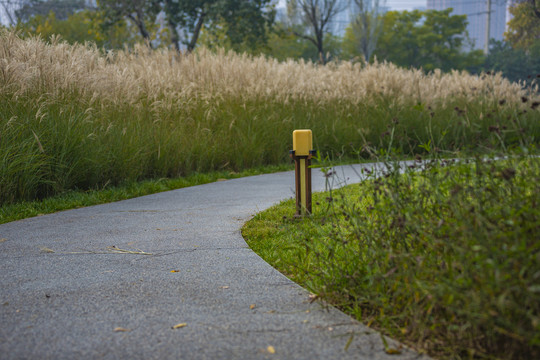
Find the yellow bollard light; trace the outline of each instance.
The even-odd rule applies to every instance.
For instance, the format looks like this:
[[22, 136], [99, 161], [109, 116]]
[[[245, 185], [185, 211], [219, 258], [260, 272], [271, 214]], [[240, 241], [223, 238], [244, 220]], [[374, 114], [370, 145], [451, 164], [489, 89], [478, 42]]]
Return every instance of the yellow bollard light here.
[[304, 130], [293, 130], [293, 150], [296, 156], [309, 156], [312, 149], [312, 131], [308, 129]]
[[291, 158], [295, 161], [296, 205], [296, 212], [295, 216], [299, 217], [311, 214], [312, 210], [311, 199], [311, 171], [310, 167], [312, 155], [316, 152], [312, 148], [312, 131], [308, 129], [298, 130], [293, 131], [293, 150], [290, 151]]

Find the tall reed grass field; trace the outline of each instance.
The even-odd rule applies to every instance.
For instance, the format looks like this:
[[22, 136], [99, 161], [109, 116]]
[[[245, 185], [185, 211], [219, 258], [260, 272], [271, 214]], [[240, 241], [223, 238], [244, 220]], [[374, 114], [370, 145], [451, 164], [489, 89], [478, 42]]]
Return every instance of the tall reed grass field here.
[[538, 88], [523, 89], [520, 84], [510, 83], [499, 74], [475, 76], [458, 72], [445, 74], [438, 71], [426, 74], [420, 70], [402, 69], [386, 62], [366, 65], [343, 62], [321, 66], [304, 62], [280, 62], [270, 59], [202, 49], [193, 54], [182, 54], [167, 50], [150, 50], [142, 46], [120, 52], [105, 52], [90, 45], [69, 45], [56, 39], [46, 42], [38, 38], [22, 39], [15, 33], [3, 30], [0, 34], [0, 204], [43, 198], [73, 189], [93, 189], [148, 178], [184, 176], [194, 172], [226, 169], [235, 171], [255, 166], [287, 162], [292, 130], [299, 128], [312, 128], [316, 148], [323, 153], [369, 157], [363, 148], [376, 146], [396, 154], [409, 155], [425, 152], [427, 147], [443, 152], [494, 150], [506, 144], [512, 148], [536, 147], [540, 133]]

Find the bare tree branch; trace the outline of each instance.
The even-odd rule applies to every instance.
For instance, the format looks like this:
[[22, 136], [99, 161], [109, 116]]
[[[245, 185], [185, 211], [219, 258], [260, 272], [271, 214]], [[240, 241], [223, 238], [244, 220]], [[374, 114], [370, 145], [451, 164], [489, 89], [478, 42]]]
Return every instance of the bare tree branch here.
[[315, 44], [319, 54], [320, 62], [324, 64], [327, 61], [324, 49], [324, 36], [328, 31], [328, 27], [337, 14], [344, 10], [345, 10], [346, 3], [338, 0], [298, 0], [297, 3], [303, 14], [304, 20], [311, 29], [311, 34], [296, 35], [308, 40]]
[[[382, 20], [380, 16], [381, 4], [381, 0], [354, 0], [354, 4], [356, 5], [356, 17], [353, 24], [353, 28], [359, 41], [358, 46], [366, 62], [369, 61], [376, 47], [378, 39], [382, 30]], [[386, 5], [386, 0], [382, 0], [382, 5]]]
[[[4, 1], [6, 2], [1, 2], [3, 9], [4, 7], [4, 12], [7, 16], [9, 20], [10, 25], [13, 25], [17, 22], [15, 22], [13, 17], [14, 15], [12, 14], [13, 8], [12, 3], [9, 1]], [[8, 5], [10, 5], [11, 9], [8, 8]]]

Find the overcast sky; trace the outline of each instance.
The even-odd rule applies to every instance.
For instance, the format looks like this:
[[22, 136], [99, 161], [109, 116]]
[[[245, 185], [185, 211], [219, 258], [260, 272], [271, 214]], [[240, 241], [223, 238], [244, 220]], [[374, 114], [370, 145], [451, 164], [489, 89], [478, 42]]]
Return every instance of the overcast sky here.
[[418, 7], [425, 7], [427, 3], [427, 0], [387, 0], [387, 6], [388, 6], [393, 10], [411, 10]]

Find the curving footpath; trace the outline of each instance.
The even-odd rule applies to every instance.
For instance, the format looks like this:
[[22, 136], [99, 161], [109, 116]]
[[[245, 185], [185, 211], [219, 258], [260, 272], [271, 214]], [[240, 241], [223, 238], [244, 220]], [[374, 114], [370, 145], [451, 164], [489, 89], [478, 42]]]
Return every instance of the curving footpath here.
[[[286, 172], [218, 182], [113, 203], [61, 212], [0, 225], [0, 359], [358, 359], [413, 359], [426, 357], [404, 348], [400, 355], [387, 355], [380, 335], [339, 311], [318, 302], [310, 303], [308, 292], [279, 273], [248, 248], [240, 233], [240, 228], [251, 216], [283, 199], [294, 196], [294, 172]], [[354, 182], [360, 181], [359, 173], [362, 165], [337, 168], [339, 178]], [[324, 190], [325, 180], [321, 171], [313, 170], [313, 191]], [[389, 348], [399, 348], [399, 344], [387, 338]]]

